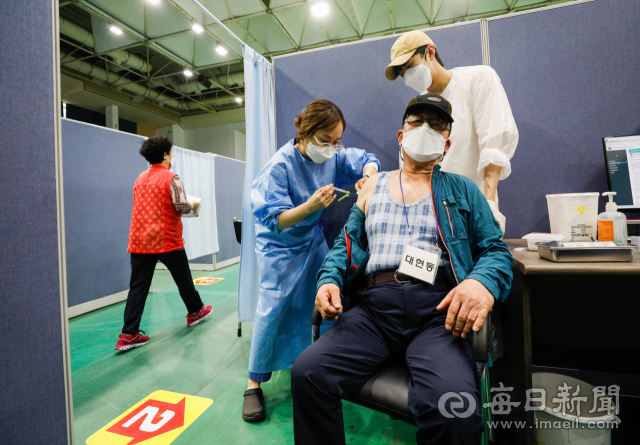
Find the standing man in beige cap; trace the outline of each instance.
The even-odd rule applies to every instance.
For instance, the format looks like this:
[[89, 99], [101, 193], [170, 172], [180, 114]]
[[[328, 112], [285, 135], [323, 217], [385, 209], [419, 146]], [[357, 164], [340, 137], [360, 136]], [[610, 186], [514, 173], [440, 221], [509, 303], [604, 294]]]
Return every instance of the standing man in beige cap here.
[[499, 180], [507, 178], [511, 172], [510, 160], [513, 156], [517, 146], [519, 135], [505, 91], [495, 70], [485, 65], [445, 69], [433, 42], [423, 31], [412, 31], [404, 34], [395, 42], [391, 50], [391, 62], [385, 70], [385, 77], [392, 82], [400, 76], [404, 79], [405, 84], [421, 94], [429, 93], [441, 95], [451, 103], [456, 130], [451, 133], [452, 145], [447, 155], [441, 162], [442, 170], [466, 176], [476, 183], [489, 203], [495, 217], [504, 234], [506, 219], [499, 211], [497, 203], [497, 187]]

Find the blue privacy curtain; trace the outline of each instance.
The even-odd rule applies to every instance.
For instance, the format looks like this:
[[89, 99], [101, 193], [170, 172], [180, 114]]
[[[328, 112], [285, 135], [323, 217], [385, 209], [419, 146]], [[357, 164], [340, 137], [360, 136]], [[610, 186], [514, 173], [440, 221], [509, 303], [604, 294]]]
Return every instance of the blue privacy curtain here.
[[248, 46], [243, 44], [245, 84], [246, 153], [246, 164], [243, 201], [241, 255], [238, 288], [238, 322], [253, 321], [257, 304], [259, 285], [257, 261], [255, 251], [256, 238], [255, 233], [255, 224], [256, 220], [252, 212], [250, 202], [250, 192], [253, 181], [261, 169], [276, 151], [273, 67], [267, 60]]

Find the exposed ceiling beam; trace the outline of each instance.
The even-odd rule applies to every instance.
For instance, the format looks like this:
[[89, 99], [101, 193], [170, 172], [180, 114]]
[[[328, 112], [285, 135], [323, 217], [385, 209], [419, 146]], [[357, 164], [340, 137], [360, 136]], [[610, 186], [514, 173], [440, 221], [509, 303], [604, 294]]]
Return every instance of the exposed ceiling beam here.
[[233, 18], [234, 16], [233, 14], [228, 0], [224, 0], [227, 10], [229, 17]]
[[300, 37], [300, 41], [298, 43], [298, 49], [301, 47], [303, 38], [304, 38], [304, 34], [306, 29], [306, 25], [308, 21], [309, 9], [307, 9], [304, 20], [302, 30]]
[[441, 2], [431, 21], [433, 27], [434, 26], [436, 22], [436, 19], [442, 7], [445, 2], [445, 0], [441, 0]]
[[[311, 2], [315, 0], [305, 0], [299, 2], [280, 6], [272, 8], [267, 8], [263, 11], [261, 11], [241, 16], [238, 16], [222, 21], [223, 24], [233, 23], [234, 22], [268, 14], [277, 11], [292, 8], [306, 4]], [[216, 24], [211, 24], [210, 26], [216, 26]]]
[[324, 35], [327, 42], [332, 43], [330, 39], [319, 18], [316, 17], [316, 20], [321, 30]]
[[[170, 3], [178, 10], [191, 20], [197, 20], [192, 16], [173, 0], [166, 0]], [[220, 42], [220, 38], [208, 27], [204, 27], [207, 34], [215, 39]], [[232, 49], [232, 48], [225, 44], [224, 46], [233, 54], [240, 59], [243, 57]], [[204, 25], [204, 23], [201, 24]]]
[[148, 42], [152, 42], [151, 43], [170, 38], [175, 37], [193, 32], [192, 28], [191, 28], [180, 31], [179, 31], [172, 33], [163, 35], [148, 39]]
[[115, 100], [119, 101], [128, 105], [151, 112], [158, 115], [180, 122], [181, 118], [180, 114], [169, 109], [148, 103], [149, 102], [135, 102], [132, 97], [126, 94], [105, 86], [99, 85], [90, 80], [87, 76], [79, 74], [74, 71], [62, 67], [61, 69], [62, 73], [72, 78], [82, 81], [84, 90]]
[[263, 49], [265, 53], [269, 52], [267, 48], [263, 46], [259, 40], [249, 32], [247, 28], [244, 28], [241, 23], [237, 22], [236, 21], [235, 25], [240, 27], [247, 35], [249, 37], [259, 46]]
[[152, 47], [153, 49], [180, 64], [186, 67], [194, 68], [191, 64], [176, 54], [168, 50], [153, 42], [149, 43], [148, 38], [134, 29], [97, 7], [85, 0], [80, 0], [75, 4], [79, 7], [89, 13], [97, 16], [109, 22], [111, 22], [117, 25], [128, 34], [142, 42], [146, 43]]
[[361, 34], [359, 31], [353, 24], [346, 13], [339, 4], [336, 0], [334, 0], [334, 4], [335, 4], [346, 19], [349, 23], [352, 28], [357, 35], [360, 36]]
[[431, 23], [431, 21], [429, 17], [424, 10], [422, 6], [418, 0], [415, 0], [415, 2], [419, 8], [425, 18], [430, 25]]
[[363, 30], [363, 37], [366, 30], [369, 18], [370, 18], [372, 10], [375, 4], [376, 0], [372, 0], [371, 7], [370, 7], [368, 15], [362, 30]]
[[391, 24], [391, 29], [394, 30], [395, 30], [395, 26], [394, 22], [393, 13], [392, 7], [391, 0], [387, 0], [389, 11], [390, 20]]
[[[112, 52], [117, 51], [128, 49], [139, 46], [145, 44], [144, 42], [137, 42], [117, 48], [113, 49], [110, 49], [106, 51], [98, 52], [86, 50], [92, 53], [90, 54], [74, 60], [75, 61], [81, 61], [87, 59], [104, 55], [107, 55]], [[62, 64], [70, 62], [61, 61]], [[65, 42], [70, 44], [72, 43], [65, 40]], [[72, 53], [67, 56], [69, 56], [74, 53]], [[89, 48], [91, 47], [86, 47]]]
[[355, 11], [353, 7], [352, 2], [351, 0], [347, 0], [353, 20], [355, 24], [356, 31], [359, 36], [362, 36], [362, 31], [360, 28]]
[[[194, 99], [187, 94], [176, 90], [166, 85], [158, 83], [157, 80], [161, 77], [150, 78], [126, 67], [119, 65], [105, 56], [103, 55], [92, 55], [105, 61], [105, 68], [108, 70], [109, 63], [117, 66], [121, 69], [140, 78], [137, 82], [127, 82], [130, 83], [137, 83], [149, 81], [161, 86], [169, 90], [185, 99], [190, 101], [200, 108], [204, 106], [202, 103]], [[232, 95], [236, 94], [213, 79], [210, 79], [218, 88]], [[69, 42], [66, 42], [69, 44], [85, 51], [90, 52], [88, 49]], [[205, 107], [207, 111], [217, 112], [217, 110]], [[173, 73], [162, 77], [174, 76], [181, 73]], [[107, 85], [108, 88], [114, 88], [110, 85]], [[120, 84], [116, 87], [120, 87], [124, 84]], [[194, 68], [194, 73], [198, 73]], [[123, 78], [123, 74], [119, 77]]]
[[61, 98], [64, 99], [64, 98], [72, 95], [80, 91], [84, 91], [84, 82], [80, 82], [75, 86], [65, 91], [61, 94]]
[[269, 9], [270, 1], [260, 0], [261, 4], [265, 7], [265, 12], [269, 14], [272, 18], [278, 25], [296, 49], [300, 48], [298, 44], [295, 40], [282, 24], [278, 18], [273, 12], [273, 10]]
[[470, 0], [469, 3], [468, 9], [466, 15], [465, 13], [465, 17], [470, 15], [470, 12], [474, 2], [474, 0]]

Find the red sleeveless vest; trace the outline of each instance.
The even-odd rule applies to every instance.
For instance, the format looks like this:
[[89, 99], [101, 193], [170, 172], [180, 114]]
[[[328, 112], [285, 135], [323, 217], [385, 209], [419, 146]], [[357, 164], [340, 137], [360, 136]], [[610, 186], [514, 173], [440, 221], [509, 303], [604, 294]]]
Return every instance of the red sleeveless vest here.
[[147, 170], [140, 174], [135, 183], [133, 193], [133, 210], [129, 238], [128, 253], [163, 253], [184, 248], [184, 242], [182, 238], [182, 228], [181, 213], [177, 212], [174, 208], [170, 193], [170, 184], [176, 174], [159, 164], [154, 164]]

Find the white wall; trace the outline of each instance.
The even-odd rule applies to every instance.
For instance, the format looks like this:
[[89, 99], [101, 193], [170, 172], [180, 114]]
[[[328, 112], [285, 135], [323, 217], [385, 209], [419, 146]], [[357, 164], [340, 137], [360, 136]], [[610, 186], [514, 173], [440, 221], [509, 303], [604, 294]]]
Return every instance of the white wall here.
[[245, 129], [245, 121], [226, 124], [185, 130], [185, 143], [184, 147], [193, 150], [203, 152], [209, 152], [235, 159], [240, 159], [239, 155], [244, 162], [244, 154], [246, 150], [242, 145], [243, 139], [236, 136], [237, 133], [243, 134], [236, 130]]
[[235, 157], [237, 160], [246, 161], [246, 133], [242, 131], [235, 130]]
[[179, 147], [186, 148], [184, 145], [186, 141], [185, 140], [185, 131], [178, 124], [174, 124], [169, 126], [156, 129], [156, 136], [162, 136], [167, 137], [173, 144]]

